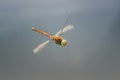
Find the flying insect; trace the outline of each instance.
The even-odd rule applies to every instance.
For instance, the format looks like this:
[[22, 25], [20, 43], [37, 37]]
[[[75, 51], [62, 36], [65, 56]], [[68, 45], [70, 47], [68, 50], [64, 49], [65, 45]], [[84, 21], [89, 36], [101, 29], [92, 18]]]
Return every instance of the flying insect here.
[[69, 25], [65, 27], [64, 28], [59, 30], [55, 35], [51, 35], [51, 34], [42, 30], [38, 29], [34, 27], [32, 27], [32, 30], [45, 36], [49, 38], [51, 40], [48, 40], [37, 46], [33, 51], [35, 53], [37, 53], [43, 49], [50, 41], [54, 41], [55, 43], [61, 46], [66, 46], [67, 44], [67, 40], [62, 37], [61, 34], [62, 34], [74, 28], [74, 26], [70, 25]]

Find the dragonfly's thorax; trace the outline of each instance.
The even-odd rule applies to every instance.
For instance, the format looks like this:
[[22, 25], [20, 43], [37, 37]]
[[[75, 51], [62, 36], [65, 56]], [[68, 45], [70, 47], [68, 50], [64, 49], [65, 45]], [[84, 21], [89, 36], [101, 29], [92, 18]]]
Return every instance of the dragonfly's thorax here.
[[51, 39], [55, 41], [60, 42], [63, 40], [63, 37], [59, 36], [50, 36], [50, 40]]
[[60, 45], [65, 46], [67, 45], [67, 42], [63, 37], [59, 36], [50, 36], [50, 37], [55, 43]]

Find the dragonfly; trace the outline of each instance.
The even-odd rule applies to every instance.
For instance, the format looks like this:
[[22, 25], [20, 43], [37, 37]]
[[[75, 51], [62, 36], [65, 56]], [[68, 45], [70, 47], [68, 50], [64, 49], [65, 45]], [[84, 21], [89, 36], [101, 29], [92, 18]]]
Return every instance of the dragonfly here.
[[74, 26], [73, 25], [69, 25], [65, 27], [64, 28], [59, 30], [55, 35], [51, 35], [51, 34], [42, 30], [38, 29], [34, 27], [32, 27], [32, 30], [45, 36], [49, 38], [50, 40], [48, 40], [44, 42], [41, 44], [40, 44], [35, 48], [33, 50], [34, 53], [38, 53], [40, 51], [52, 40], [53, 41], [57, 44], [61, 46], [66, 46], [67, 44], [67, 40], [62, 37], [61, 35], [66, 32], [74, 28]]
[[64, 28], [59, 30], [55, 35], [52, 35], [49, 33], [40, 29], [34, 28], [36, 27], [32, 27], [32, 30], [47, 37], [50, 39], [40, 44], [36, 47], [33, 49], [33, 53], [37, 53], [40, 52], [44, 47], [45, 49], [45, 46], [49, 43], [51, 42], [49, 41], [53, 41], [57, 44], [61, 46], [66, 46], [67, 44], [67, 40], [62, 37], [61, 35], [66, 32], [74, 28], [74, 26], [73, 25], [69, 25], [65, 26], [65, 25], [68, 20], [69, 16], [68, 16], [64, 24], [65, 27]]

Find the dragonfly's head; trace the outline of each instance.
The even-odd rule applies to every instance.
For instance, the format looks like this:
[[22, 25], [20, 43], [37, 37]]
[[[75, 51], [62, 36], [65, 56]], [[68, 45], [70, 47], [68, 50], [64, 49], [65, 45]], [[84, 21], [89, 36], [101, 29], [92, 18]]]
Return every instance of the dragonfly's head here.
[[64, 38], [61, 42], [62, 47], [63, 46], [66, 46], [67, 44], [67, 42]]

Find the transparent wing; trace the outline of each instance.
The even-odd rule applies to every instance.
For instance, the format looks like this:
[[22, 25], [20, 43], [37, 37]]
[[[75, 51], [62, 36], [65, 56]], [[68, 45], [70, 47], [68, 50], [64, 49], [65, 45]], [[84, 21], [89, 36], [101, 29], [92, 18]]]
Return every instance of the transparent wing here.
[[60, 35], [74, 28], [74, 26], [73, 25], [69, 25], [63, 28], [63, 29], [58, 31], [55, 35], [58, 36], [56, 35]]
[[51, 41], [50, 40], [43, 42], [43, 43], [38, 45], [33, 51], [35, 53], [37, 53], [41, 51], [45, 46], [46, 45]]

